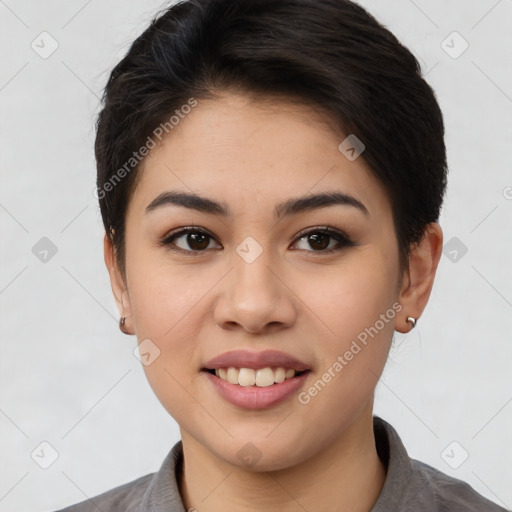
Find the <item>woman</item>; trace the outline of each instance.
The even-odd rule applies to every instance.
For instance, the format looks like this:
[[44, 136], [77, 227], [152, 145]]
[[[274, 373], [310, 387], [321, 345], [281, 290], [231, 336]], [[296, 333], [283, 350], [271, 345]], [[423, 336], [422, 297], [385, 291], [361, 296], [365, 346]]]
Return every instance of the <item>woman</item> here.
[[447, 169], [442, 115], [432, 90], [422, 78], [417, 60], [396, 38], [361, 7], [347, 0], [192, 0], [179, 3], [160, 14], [111, 73], [97, 127], [96, 152], [98, 171], [97, 189], [105, 230], [104, 251], [123, 333], [136, 336], [148, 382], [165, 408], [179, 424], [182, 439], [167, 455], [160, 470], [71, 507], [65, 511], [304, 511], [504, 511], [467, 485], [409, 457], [394, 427], [372, 414], [374, 390], [385, 365], [395, 330], [405, 333], [414, 328], [429, 299], [444, 239], [438, 221], [446, 186]]

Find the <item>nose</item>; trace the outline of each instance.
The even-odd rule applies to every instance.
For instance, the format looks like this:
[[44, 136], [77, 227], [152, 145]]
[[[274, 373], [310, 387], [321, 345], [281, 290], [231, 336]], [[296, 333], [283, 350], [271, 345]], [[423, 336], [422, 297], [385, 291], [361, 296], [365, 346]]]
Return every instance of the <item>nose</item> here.
[[267, 333], [278, 331], [290, 327], [295, 322], [297, 309], [295, 295], [290, 288], [284, 266], [272, 262], [268, 251], [264, 251], [261, 255], [252, 262], [248, 262], [238, 255], [234, 255], [233, 262], [234, 267], [224, 281], [223, 287], [214, 309], [214, 318], [217, 325], [227, 330], [244, 330], [252, 334]]

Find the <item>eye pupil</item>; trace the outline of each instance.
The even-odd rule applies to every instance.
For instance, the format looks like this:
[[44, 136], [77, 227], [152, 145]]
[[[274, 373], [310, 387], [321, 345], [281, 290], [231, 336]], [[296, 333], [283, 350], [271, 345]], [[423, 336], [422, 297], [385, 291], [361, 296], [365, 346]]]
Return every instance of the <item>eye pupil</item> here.
[[[318, 249], [324, 249], [329, 246], [329, 241], [330, 237], [328, 234], [320, 233], [316, 233], [308, 236], [310, 245], [315, 249], [315, 244], [319, 243], [319, 245], [321, 245], [316, 247]], [[313, 239], [313, 244], [312, 242]], [[321, 242], [323, 241], [324, 243]]]
[[[197, 249], [198, 250], [205, 249], [207, 248], [209, 244], [208, 239], [208, 235], [207, 235], [203, 233], [196, 232], [194, 233], [189, 233], [187, 237], [187, 242], [191, 248]], [[194, 243], [198, 243], [199, 241], [199, 247], [197, 246], [194, 247]]]

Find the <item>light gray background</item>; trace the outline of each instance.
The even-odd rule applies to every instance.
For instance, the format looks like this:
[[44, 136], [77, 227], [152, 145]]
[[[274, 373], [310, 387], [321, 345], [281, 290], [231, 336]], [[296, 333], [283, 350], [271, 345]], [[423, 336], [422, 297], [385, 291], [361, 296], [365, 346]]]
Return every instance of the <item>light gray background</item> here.
[[[179, 438], [178, 426], [155, 398], [133, 353], [137, 339], [121, 334], [102, 253], [102, 225], [94, 194], [95, 166], [93, 155], [94, 125], [101, 93], [109, 72], [163, 3], [155, 0], [24, 1], [0, 0], [1, 39], [0, 98], [1, 105], [0, 272], [1, 355], [0, 360], [0, 511], [49, 511], [74, 503], [158, 469], [169, 449]], [[447, 199], [440, 221], [447, 242], [456, 236], [469, 250], [454, 263], [453, 255], [443, 255], [430, 302], [416, 329], [407, 335], [396, 334], [397, 343], [377, 390], [375, 412], [395, 425], [411, 455], [471, 484], [477, 491], [506, 507], [512, 507], [511, 466], [512, 395], [510, 371], [512, 356], [512, 242], [511, 114], [512, 110], [512, 0], [366, 0], [359, 2], [387, 26], [417, 55], [435, 91], [445, 116], [450, 173]], [[440, 45], [455, 30], [469, 43], [469, 48], [455, 60]], [[60, 46], [45, 60], [31, 48], [32, 40], [41, 47], [42, 31], [48, 31]], [[31, 251], [42, 237], [49, 237], [59, 251], [44, 264]], [[52, 454], [39, 443], [48, 441], [59, 454], [49, 469], [42, 469], [30, 456], [35, 449], [41, 463]], [[453, 53], [463, 47], [453, 36], [446, 41]], [[470, 455], [456, 470], [449, 467], [460, 461], [465, 449]]]

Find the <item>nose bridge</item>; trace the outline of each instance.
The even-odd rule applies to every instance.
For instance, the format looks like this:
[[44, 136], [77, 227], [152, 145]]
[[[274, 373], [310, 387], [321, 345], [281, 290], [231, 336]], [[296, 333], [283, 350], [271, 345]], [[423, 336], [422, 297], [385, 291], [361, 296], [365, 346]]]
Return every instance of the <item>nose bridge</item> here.
[[279, 293], [275, 282], [276, 278], [274, 274], [277, 271], [272, 267], [276, 267], [272, 253], [267, 241], [258, 242], [254, 237], [248, 235], [236, 248], [236, 254], [233, 259], [234, 267], [234, 273], [233, 280], [234, 288], [233, 290], [239, 299], [249, 304], [254, 300], [265, 299], [267, 304], [275, 299], [275, 294]]

